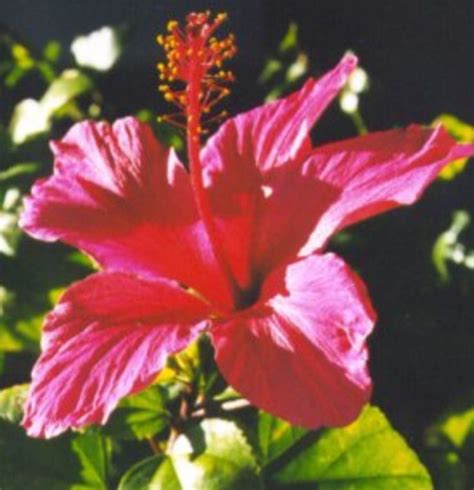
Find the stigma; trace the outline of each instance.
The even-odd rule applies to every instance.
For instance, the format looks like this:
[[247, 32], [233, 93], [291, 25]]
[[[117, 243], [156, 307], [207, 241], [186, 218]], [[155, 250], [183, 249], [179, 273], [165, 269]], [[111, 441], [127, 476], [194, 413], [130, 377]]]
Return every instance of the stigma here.
[[[201, 117], [210, 113], [215, 105], [230, 94], [227, 84], [235, 79], [232, 72], [223, 69], [223, 63], [234, 56], [236, 52], [235, 40], [233, 34], [229, 34], [222, 39], [217, 39], [214, 34], [216, 30], [227, 18], [227, 14], [221, 13], [212, 18], [210, 11], [195, 13], [191, 13], [187, 16], [184, 28], [175, 20], [169, 21], [167, 25], [168, 34], [157, 36], [157, 42], [163, 46], [166, 56], [166, 63], [159, 63], [157, 67], [160, 75], [160, 82], [159, 89], [165, 100], [175, 105], [178, 109], [177, 113], [163, 116], [164, 120], [185, 128], [189, 125], [199, 125]], [[211, 119], [216, 119], [226, 116], [224, 111]]]

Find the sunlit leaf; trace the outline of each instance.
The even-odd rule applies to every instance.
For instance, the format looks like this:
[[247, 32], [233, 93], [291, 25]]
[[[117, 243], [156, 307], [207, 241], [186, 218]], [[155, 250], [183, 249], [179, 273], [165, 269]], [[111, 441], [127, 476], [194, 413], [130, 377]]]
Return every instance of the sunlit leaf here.
[[76, 37], [71, 45], [71, 51], [78, 65], [100, 71], [107, 71], [111, 69], [121, 55], [122, 49], [121, 37], [118, 29], [109, 26], [105, 26], [84, 36]]
[[62, 72], [62, 73], [50, 86], [40, 101], [42, 107], [46, 112], [50, 116], [62, 108], [69, 102], [91, 89], [93, 85], [91, 80], [83, 73], [74, 69], [69, 69]]
[[30, 162], [25, 162], [23, 163], [19, 163], [12, 166], [7, 169], [0, 172], [0, 182], [4, 182], [19, 176], [25, 175], [29, 175], [33, 174], [37, 172], [40, 166], [38, 163]]
[[258, 81], [260, 84], [264, 84], [270, 81], [275, 75], [283, 70], [284, 66], [282, 62], [276, 59], [271, 58], [266, 61], [263, 69], [259, 77]]
[[291, 22], [285, 35], [281, 41], [278, 49], [280, 53], [285, 53], [289, 51], [294, 50], [298, 48], [298, 26], [295, 22]]
[[93, 270], [99, 270], [100, 266], [93, 258], [82, 252], [78, 251], [74, 251], [69, 254], [68, 259], [69, 262], [80, 265], [88, 269]]
[[10, 122], [9, 129], [11, 137], [14, 143], [18, 145], [39, 134], [41, 134], [49, 130], [51, 126], [49, 110], [40, 102], [31, 98], [23, 100], [16, 105], [14, 109], [12, 118]]
[[130, 469], [123, 478], [119, 486], [120, 490], [156, 489], [177, 490], [234, 490], [249, 489], [256, 490], [263, 488], [258, 472], [258, 467], [251, 447], [242, 431], [234, 422], [220, 419], [207, 419], [200, 424], [178, 438], [168, 455], [161, 455], [150, 458], [139, 463]]
[[9, 328], [4, 324], [0, 323], [0, 352], [17, 352], [23, 350], [24, 344], [22, 340], [11, 332]]
[[22, 384], [7, 388], [0, 391], [0, 418], [12, 423], [17, 423], [23, 418], [23, 406], [27, 395], [29, 384]]
[[11, 48], [11, 53], [13, 58], [18, 66], [24, 70], [31, 69], [34, 65], [34, 61], [29, 50], [23, 45], [18, 43], [14, 43]]
[[165, 405], [165, 396], [159, 386], [154, 385], [139, 393], [128, 397], [122, 400], [117, 408], [113, 413], [109, 421], [103, 430], [107, 434], [126, 439], [142, 439], [151, 438], [166, 428], [170, 421], [170, 415]]
[[[443, 114], [436, 118], [433, 125], [442, 124], [449, 134], [461, 143], [469, 143], [474, 142], [474, 126], [467, 123], [450, 114]], [[451, 180], [461, 173], [462, 173], [469, 158], [464, 158], [453, 161], [443, 168], [439, 175], [439, 177], [445, 180]]]
[[433, 246], [432, 253], [432, 260], [441, 280], [444, 282], [448, 281], [450, 276], [449, 274], [448, 263], [450, 261], [460, 264], [466, 261], [466, 255], [464, 251], [465, 247], [459, 243], [459, 236], [470, 223], [470, 216], [468, 212], [463, 210], [458, 210], [453, 213], [452, 221], [450, 227], [439, 235]]
[[264, 464], [269, 463], [290, 448], [306, 434], [306, 430], [294, 426], [265, 412], [260, 412], [258, 423], [258, 434], [259, 444]]
[[108, 490], [109, 471], [112, 449], [110, 440], [104, 436], [93, 432], [88, 432], [77, 436], [72, 441], [72, 449], [77, 455], [80, 461], [82, 468], [80, 473], [83, 480], [82, 488], [87, 488], [93, 490]]
[[57, 62], [61, 54], [61, 44], [57, 41], [52, 40], [47, 43], [43, 50], [43, 54], [44, 58], [53, 63]]
[[300, 79], [307, 73], [308, 69], [308, 56], [304, 53], [297, 54], [298, 55], [293, 63], [288, 66], [285, 77], [286, 78], [286, 82], [290, 84], [296, 82]]
[[0, 252], [8, 256], [14, 256], [20, 236], [21, 232], [18, 225], [18, 220], [22, 196], [20, 191], [16, 188], [11, 188], [7, 189], [3, 197], [0, 210]]
[[473, 487], [474, 483], [474, 398], [472, 394], [451, 408], [436, 421], [428, 430], [426, 434], [426, 443], [429, 453], [430, 464], [437, 487], [446, 490], [462, 490]]
[[400, 435], [391, 426], [381, 411], [374, 407], [366, 407], [358, 420], [346, 427], [338, 429], [327, 429], [315, 434], [306, 435], [304, 443], [292, 447], [288, 455], [284, 454], [270, 465], [267, 471], [269, 479], [280, 488], [291, 488], [298, 483], [317, 486], [318, 490], [348, 489], [357, 490], [365, 489], [392, 490], [428, 490], [432, 488], [430, 476], [417, 457]]
[[26, 70], [17, 65], [15, 65], [4, 79], [4, 84], [5, 82], [6, 87], [11, 88], [15, 87], [26, 74], [27, 72]]

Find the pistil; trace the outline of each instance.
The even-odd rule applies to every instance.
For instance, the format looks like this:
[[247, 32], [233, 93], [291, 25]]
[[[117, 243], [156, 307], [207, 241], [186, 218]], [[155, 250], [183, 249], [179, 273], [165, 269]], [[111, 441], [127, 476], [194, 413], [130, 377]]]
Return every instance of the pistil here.
[[[189, 14], [183, 31], [175, 20], [168, 23], [169, 34], [165, 36], [158, 36], [157, 41], [164, 46], [168, 61], [167, 65], [161, 62], [158, 66], [161, 80], [168, 83], [160, 85], [159, 89], [164, 95], [165, 100], [174, 103], [179, 109], [179, 113], [162, 117], [167, 121], [178, 126], [186, 129], [187, 152], [192, 184], [199, 214], [208, 234], [216, 259], [225, 278], [235, 305], [239, 304], [241, 292], [222, 246], [214, 220], [210, 198], [204, 186], [200, 153], [201, 136], [202, 132], [201, 121], [221, 99], [228, 95], [229, 91], [224, 84], [233, 80], [232, 74], [221, 69], [223, 61], [232, 57], [236, 51], [232, 34], [221, 40], [212, 37], [215, 30], [226, 18], [226, 14], [219, 14], [211, 21], [209, 12]], [[181, 88], [175, 88], [175, 84], [181, 84]], [[221, 113], [217, 117], [221, 117], [225, 114]]]

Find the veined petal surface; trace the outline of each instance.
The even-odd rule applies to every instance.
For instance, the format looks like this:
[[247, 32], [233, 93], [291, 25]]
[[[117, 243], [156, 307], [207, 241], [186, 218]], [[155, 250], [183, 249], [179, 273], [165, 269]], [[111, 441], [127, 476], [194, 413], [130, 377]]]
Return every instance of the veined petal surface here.
[[179, 281], [222, 303], [229, 303], [230, 297], [214, 256], [207, 234], [198, 214], [188, 174], [173, 151], [162, 147], [147, 125], [131, 117], [119, 120], [112, 125], [87, 121], [74, 126], [62, 140], [52, 144], [55, 160], [54, 175], [35, 184], [31, 196], [25, 200], [25, 210], [21, 218], [21, 226], [35, 238], [51, 241], [59, 239], [84, 250], [109, 270], [132, 272], [148, 277], [165, 276]]
[[441, 127], [434, 129], [413, 125], [405, 129], [397, 129], [374, 133], [326, 145], [316, 149], [309, 159], [303, 165], [304, 173], [339, 190], [338, 197], [322, 215], [301, 254], [305, 255], [322, 248], [334, 233], [350, 225], [398, 206], [411, 204], [418, 200], [428, 185], [435, 179], [446, 164], [458, 158], [474, 156], [474, 145], [460, 145]]
[[373, 327], [375, 316], [364, 285], [342, 260], [332, 254], [313, 255], [275, 271], [264, 285], [261, 301], [251, 310], [223, 321], [211, 330], [218, 365], [228, 383], [257, 406], [296, 425], [312, 428], [323, 426], [342, 426], [354, 420], [371, 395], [371, 382], [367, 369], [367, 351], [365, 342]]
[[145, 280], [132, 275], [116, 272], [101, 272], [90, 276], [69, 288], [53, 311], [47, 316], [44, 326], [42, 341], [42, 353], [34, 368], [23, 423], [29, 435], [37, 437], [52, 437], [72, 427], [80, 427], [93, 423], [105, 423], [109, 415], [121, 398], [129, 394], [140, 391], [151, 383], [164, 365], [167, 356], [181, 350], [194, 340], [206, 324], [205, 319], [209, 314], [209, 307], [186, 292], [175, 283], [163, 280]]

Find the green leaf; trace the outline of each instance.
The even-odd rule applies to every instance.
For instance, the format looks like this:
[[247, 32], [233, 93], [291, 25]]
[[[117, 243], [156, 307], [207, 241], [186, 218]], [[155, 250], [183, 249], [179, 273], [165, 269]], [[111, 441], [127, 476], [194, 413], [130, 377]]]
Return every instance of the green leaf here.
[[84, 74], [78, 70], [74, 69], [68, 69], [63, 72], [50, 86], [40, 101], [41, 106], [46, 113], [50, 116], [57, 112], [67, 104], [77, 97], [90, 90], [93, 86], [91, 80]]
[[366, 407], [357, 421], [344, 428], [324, 430], [317, 434], [311, 433], [299, 447], [293, 447], [291, 457], [287, 458], [283, 456], [280, 465], [277, 460], [268, 468], [271, 481], [284, 488], [291, 487], [297, 484], [317, 485], [318, 490], [350, 489], [355, 490], [397, 490], [402, 488], [406, 490], [424, 490], [433, 489], [430, 477], [416, 455], [408, 446], [404, 440], [390, 425], [383, 413], [375, 407]]
[[66, 435], [47, 441], [28, 438], [23, 429], [6, 422], [0, 421], [0, 488], [7, 490], [62, 490], [69, 489], [74, 482], [78, 480], [79, 470], [79, 465], [75, 456], [70, 449], [70, 440]]
[[124, 476], [118, 490], [140, 490], [144, 489], [169, 490], [235, 490], [248, 489], [257, 490], [263, 488], [258, 472], [258, 468], [254, 454], [242, 430], [232, 421], [220, 419], [206, 419], [188, 432], [178, 437], [169, 454], [156, 456], [143, 461], [131, 468]]
[[165, 397], [161, 392], [159, 386], [154, 385], [138, 394], [130, 396], [122, 400], [117, 408], [113, 413], [109, 421], [103, 430], [107, 434], [116, 437], [127, 439], [138, 439], [140, 440], [150, 438], [160, 432], [168, 426], [170, 419], [170, 415], [165, 406]]
[[86, 268], [90, 270], [99, 270], [100, 268], [97, 262], [91, 257], [82, 252], [78, 251], [74, 251], [69, 254], [68, 259], [70, 263], [76, 264]]
[[260, 412], [258, 423], [258, 436], [259, 444], [264, 464], [269, 463], [287, 450], [303, 437], [308, 431], [294, 426], [265, 412]]
[[9, 130], [12, 140], [15, 144], [20, 145], [32, 138], [48, 131], [51, 126], [49, 111], [44, 107], [42, 103], [34, 99], [29, 98], [21, 101], [15, 106], [9, 126]]
[[100, 434], [89, 431], [74, 438], [72, 442], [72, 449], [77, 454], [82, 466], [81, 475], [86, 487], [84, 485], [80, 488], [88, 488], [96, 490], [107, 490], [108, 486], [107, 482], [109, 477], [108, 473], [110, 465], [110, 460], [112, 447], [109, 439]]
[[164, 455], [159, 455], [148, 458], [135, 465], [125, 474], [120, 483], [118, 490], [183, 490], [184, 488], [179, 480], [171, 457]]
[[17, 385], [0, 391], [0, 418], [15, 424], [19, 422], [23, 415], [23, 406], [25, 402], [29, 385], [27, 384], [23, 384], [21, 385]]
[[426, 444], [428, 451], [428, 456], [437, 488], [445, 490], [462, 490], [473, 487], [474, 483], [474, 392], [453, 406], [434, 423], [428, 430], [426, 436]]
[[61, 44], [57, 41], [52, 40], [47, 43], [43, 50], [43, 54], [44, 58], [53, 63], [57, 62], [60, 56], [61, 52]]
[[279, 52], [283, 54], [288, 52], [294, 50], [298, 49], [298, 26], [295, 22], [291, 22], [285, 35], [283, 39], [282, 39], [278, 48]]
[[[443, 114], [436, 118], [433, 124], [437, 125], [442, 124], [449, 134], [454, 137], [458, 141], [464, 143], [469, 143], [474, 142], [474, 126], [470, 125], [454, 116], [450, 114]], [[443, 168], [439, 175], [440, 178], [446, 180], [452, 180], [459, 174], [463, 172], [469, 158], [463, 158], [451, 162]]]
[[37, 172], [39, 168], [39, 164], [32, 162], [27, 162], [23, 163], [19, 163], [10, 167], [5, 170], [0, 172], [0, 182], [4, 182], [10, 179], [20, 176], [25, 175], [29, 175], [33, 174]]
[[456, 250], [463, 251], [464, 246], [459, 243], [459, 235], [470, 225], [470, 216], [468, 212], [463, 210], [458, 210], [453, 213], [452, 220], [450, 227], [439, 235], [433, 246], [432, 253], [432, 261], [437, 271], [442, 282], [447, 282], [450, 277], [448, 266], [448, 261], [453, 261], [459, 263], [466, 259], [459, 261], [456, 257]]

